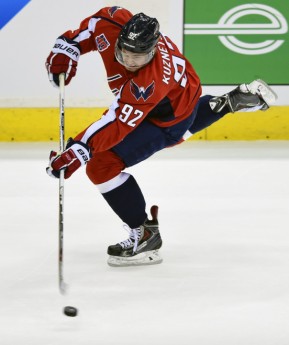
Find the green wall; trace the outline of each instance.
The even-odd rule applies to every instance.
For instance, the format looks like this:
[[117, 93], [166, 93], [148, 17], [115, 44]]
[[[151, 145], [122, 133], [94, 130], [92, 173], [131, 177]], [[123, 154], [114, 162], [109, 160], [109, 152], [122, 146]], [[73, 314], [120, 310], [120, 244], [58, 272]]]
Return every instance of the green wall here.
[[247, 82], [257, 78], [263, 79], [270, 84], [289, 85], [289, 36], [288, 32], [289, 14], [289, 0], [263, 0], [257, 3], [241, 0], [203, 0], [198, 2], [194, 0], [185, 0], [184, 13], [184, 52], [197, 71], [204, 85], [236, 84]]

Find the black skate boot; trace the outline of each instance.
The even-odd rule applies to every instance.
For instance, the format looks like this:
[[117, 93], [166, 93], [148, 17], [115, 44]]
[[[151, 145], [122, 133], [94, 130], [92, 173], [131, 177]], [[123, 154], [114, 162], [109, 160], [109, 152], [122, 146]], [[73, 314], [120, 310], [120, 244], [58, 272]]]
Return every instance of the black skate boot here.
[[268, 109], [270, 105], [274, 104], [277, 100], [277, 96], [273, 90], [262, 80], [258, 79], [259, 80], [255, 80], [249, 84], [242, 84], [232, 91], [222, 96], [217, 97], [213, 97], [209, 102], [212, 110], [217, 113], [221, 112], [224, 108], [228, 110], [233, 113], [239, 111], [249, 111], [262, 110], [264, 111]]
[[128, 239], [117, 244], [109, 246], [107, 252], [109, 256], [108, 263], [111, 266], [126, 266], [147, 265], [161, 263], [162, 259], [157, 251], [162, 245], [162, 240], [159, 232], [157, 214], [158, 216], [158, 206], [152, 206], [151, 209], [152, 220], [146, 220], [139, 228], [131, 229], [127, 226], [127, 229], [130, 234]]

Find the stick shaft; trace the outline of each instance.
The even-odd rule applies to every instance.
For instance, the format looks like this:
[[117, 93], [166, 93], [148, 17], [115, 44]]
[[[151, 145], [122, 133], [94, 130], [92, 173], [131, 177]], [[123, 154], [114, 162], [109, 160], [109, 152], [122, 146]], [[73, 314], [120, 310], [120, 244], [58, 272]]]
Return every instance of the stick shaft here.
[[[63, 250], [64, 228], [64, 219], [63, 215], [64, 211], [64, 170], [60, 170], [59, 187], [59, 244], [58, 267], [58, 273], [59, 289], [61, 294], [65, 294], [66, 291], [65, 287], [63, 269]], [[64, 152], [65, 132], [65, 96], [64, 92], [65, 88], [65, 74], [59, 74], [59, 145], [60, 153]]]

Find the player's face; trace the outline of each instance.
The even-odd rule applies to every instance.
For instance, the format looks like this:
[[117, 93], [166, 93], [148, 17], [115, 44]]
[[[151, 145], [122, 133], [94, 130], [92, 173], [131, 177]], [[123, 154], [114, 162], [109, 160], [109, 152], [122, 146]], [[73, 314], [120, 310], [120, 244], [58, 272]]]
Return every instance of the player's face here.
[[116, 57], [119, 63], [120, 62], [128, 71], [133, 72], [135, 72], [150, 62], [154, 55], [155, 49], [151, 52], [142, 54], [143, 53], [136, 53], [128, 51], [124, 49], [120, 50], [117, 46], [116, 48]]
[[122, 49], [122, 56], [124, 65], [128, 71], [134, 72], [136, 71], [148, 63], [148, 54], [139, 54], [130, 52], [124, 49]]

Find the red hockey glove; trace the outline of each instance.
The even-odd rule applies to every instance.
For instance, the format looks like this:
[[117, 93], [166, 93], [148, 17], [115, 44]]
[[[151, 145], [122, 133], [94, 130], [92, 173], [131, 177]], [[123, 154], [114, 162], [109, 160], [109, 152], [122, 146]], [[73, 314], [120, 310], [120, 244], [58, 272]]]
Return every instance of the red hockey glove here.
[[75, 76], [77, 69], [77, 65], [80, 54], [80, 47], [78, 43], [63, 36], [61, 36], [57, 39], [53, 48], [46, 61], [46, 67], [48, 74], [49, 79], [53, 86], [58, 87], [59, 85], [59, 73], [65, 73], [65, 85], [68, 85], [73, 77]]
[[57, 154], [55, 151], [51, 151], [49, 158], [49, 165], [46, 169], [47, 174], [52, 177], [59, 178], [60, 176], [60, 170], [65, 169], [64, 178], [66, 179], [70, 177], [79, 167], [86, 164], [91, 158], [90, 149], [87, 145], [79, 141], [74, 141], [71, 137], [68, 141], [65, 151], [61, 154]]

